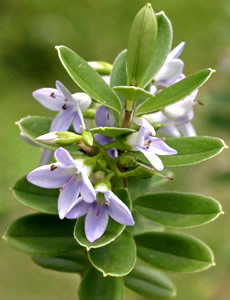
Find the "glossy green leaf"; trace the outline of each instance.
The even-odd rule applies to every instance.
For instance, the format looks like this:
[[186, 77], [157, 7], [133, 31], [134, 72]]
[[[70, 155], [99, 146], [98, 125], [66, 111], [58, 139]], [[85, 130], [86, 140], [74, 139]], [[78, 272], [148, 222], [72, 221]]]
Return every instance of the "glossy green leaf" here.
[[153, 96], [152, 95], [152, 94], [144, 89], [132, 86], [115, 86], [113, 89], [119, 94], [123, 96], [127, 99], [131, 101], [142, 101], [147, 99]]
[[27, 181], [26, 176], [24, 176], [16, 182], [12, 188], [12, 191], [15, 198], [24, 205], [28, 207], [43, 213], [54, 214], [58, 214], [57, 207], [57, 203], [59, 194], [59, 190], [57, 189], [47, 189], [41, 188], [32, 184]]
[[160, 232], [165, 231], [165, 227], [159, 224], [152, 222], [148, 221], [150, 220], [146, 218], [145, 217], [134, 210], [132, 213], [135, 222], [135, 226], [133, 226], [127, 227], [127, 229], [133, 236], [148, 232], [156, 232], [154, 231]]
[[[163, 156], [159, 156], [163, 163], [165, 167], [171, 167], [186, 166], [193, 165], [212, 158], [221, 153], [226, 146], [223, 140], [213, 137], [207, 137], [195, 136], [197, 137], [192, 137], [172, 138], [166, 139], [166, 143], [171, 147], [177, 151], [177, 155]], [[132, 157], [136, 160], [140, 162], [149, 166], [152, 166], [143, 154], [139, 152], [128, 152], [123, 155], [128, 155]]]
[[121, 111], [121, 103], [119, 99], [110, 87], [106, 83], [97, 72], [90, 67], [87, 62], [74, 52], [70, 49], [64, 46], [57, 46], [58, 54], [61, 61], [63, 65], [67, 72], [76, 84], [85, 92], [96, 101], [103, 105], [104, 105], [115, 111], [119, 114]]
[[130, 289], [143, 296], [151, 299], [155, 299], [156, 297], [165, 298], [165, 297], [170, 298], [176, 296], [176, 289], [172, 281], [163, 273], [157, 270], [147, 266], [136, 266], [129, 275], [124, 278], [125, 285]]
[[32, 214], [20, 218], [10, 225], [5, 233], [4, 238], [13, 246], [19, 250], [31, 255], [38, 256], [55, 256], [60, 255], [67, 252], [74, 251], [80, 247], [73, 237], [74, 221], [66, 219], [60, 220], [58, 216], [47, 215], [41, 214]]
[[[19, 121], [17, 123], [21, 132], [28, 138], [33, 142], [42, 147], [53, 151], [54, 151], [61, 146], [50, 145], [44, 144], [37, 141], [36, 138], [40, 136], [49, 132], [52, 121], [52, 119], [46, 117], [32, 116], [26, 116], [28, 117], [23, 118]], [[79, 147], [75, 144], [76, 145], [65, 146], [64, 148], [68, 150], [71, 154], [76, 155], [84, 155], [83, 153], [79, 151]]]
[[141, 86], [146, 86], [154, 77], [160, 70], [164, 63], [171, 48], [173, 35], [172, 26], [170, 21], [167, 17], [164, 12], [159, 12], [161, 13], [156, 14], [158, 27], [157, 38], [153, 55], [148, 67], [141, 81]]
[[134, 20], [131, 29], [128, 43], [127, 62], [128, 85], [132, 85], [141, 87], [145, 87], [141, 83], [147, 69], [151, 61], [154, 51], [157, 35], [157, 22], [155, 14], [150, 4], [148, 3], [139, 11]]
[[[121, 51], [114, 61], [110, 79], [110, 86], [112, 87], [119, 86], [123, 86], [127, 84], [127, 49], [123, 49], [125, 50]], [[122, 103], [122, 107], [124, 106], [125, 98], [122, 96], [118, 95]]]
[[166, 176], [167, 177], [162, 177], [155, 175], [149, 178], [144, 179], [133, 177], [129, 177], [128, 179], [128, 183], [129, 191], [131, 198], [133, 201], [138, 197], [146, 193], [148, 193], [152, 191], [158, 186], [168, 182], [170, 180], [166, 178], [172, 178], [173, 176], [173, 172], [170, 171], [165, 169], [160, 173], [164, 176]]
[[101, 272], [103, 273], [103, 276], [110, 276], [121, 277], [127, 275], [133, 268], [135, 264], [136, 260], [136, 245], [134, 239], [128, 231], [124, 231], [117, 239], [104, 247], [96, 249], [91, 249], [88, 253], [89, 259], [93, 266]]
[[32, 257], [33, 262], [38, 265], [44, 268], [60, 272], [77, 273], [82, 273], [86, 271], [90, 266], [90, 264], [86, 255], [82, 250], [78, 251], [60, 256], [50, 257], [46, 257], [36, 256]]
[[165, 89], [154, 96], [148, 99], [137, 107], [135, 114], [136, 116], [140, 116], [144, 114], [149, 114], [155, 112], [184, 98], [203, 85], [210, 77], [215, 71], [211, 69], [206, 69], [187, 77], [184, 79]]
[[122, 278], [116, 278], [108, 276], [109, 277], [103, 277], [103, 275], [95, 269], [91, 268], [86, 274], [83, 279], [80, 285], [79, 292], [79, 300], [123, 300], [123, 282]]
[[126, 128], [108, 127], [98, 127], [90, 130], [93, 134], [96, 133], [104, 135], [108, 137], [112, 137], [116, 138], [120, 136], [129, 134], [137, 131], [133, 130], [135, 129]]
[[154, 232], [150, 233], [145, 233], [134, 237], [137, 245], [137, 256], [147, 263], [153, 266], [170, 271], [175, 272], [196, 272], [204, 270], [210, 267], [215, 265], [214, 261], [214, 257], [212, 252], [210, 248], [204, 243], [198, 239], [193, 237], [189, 235], [161, 232]]
[[189, 193], [167, 192], [161, 193], [149, 194], [141, 196], [134, 201], [134, 206], [137, 211], [142, 214], [147, 218], [155, 222], [166, 226], [179, 227], [192, 227], [197, 226], [208, 223], [214, 220], [222, 213], [222, 209], [220, 203], [211, 197], [207, 197], [202, 195]]
[[[88, 241], [85, 235], [85, 231], [84, 227], [85, 217], [80, 217], [82, 218], [79, 218], [76, 224], [74, 231], [74, 236], [78, 243], [83, 246], [87, 248], [88, 250], [92, 248], [97, 248], [102, 247], [110, 243], [116, 239], [117, 237], [121, 235], [125, 228], [125, 226], [114, 221], [110, 216], [109, 221], [109, 222], [105, 232], [101, 238], [92, 243]], [[112, 191], [118, 196], [119, 200], [120, 198], [130, 209], [131, 207], [131, 201], [127, 190], [123, 189], [120, 189]]]

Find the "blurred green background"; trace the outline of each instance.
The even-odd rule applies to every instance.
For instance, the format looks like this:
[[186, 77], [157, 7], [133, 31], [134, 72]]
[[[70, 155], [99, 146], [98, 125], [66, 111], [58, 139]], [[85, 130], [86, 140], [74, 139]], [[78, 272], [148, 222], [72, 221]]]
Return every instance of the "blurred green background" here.
[[[1, 235], [12, 220], [30, 211], [15, 201], [8, 189], [17, 179], [39, 165], [40, 151], [21, 140], [14, 122], [27, 115], [50, 115], [50, 112], [41, 107], [32, 97], [32, 90], [43, 87], [54, 87], [56, 78], [60, 80], [74, 93], [76, 87], [60, 64], [54, 46], [62, 44], [71, 48], [87, 60], [103, 60], [112, 62], [119, 51], [127, 47], [127, 39], [132, 21], [136, 13], [147, 2], [140, 0], [68, 0], [64, 1], [52, 0], [0, 0], [0, 67], [1, 105], [0, 109], [1, 135], [0, 161], [1, 165], [0, 229]], [[155, 11], [164, 10], [172, 22], [174, 30], [174, 46], [184, 39], [187, 44], [182, 57], [185, 62], [185, 73], [190, 74], [203, 68], [212, 67], [218, 71], [199, 93], [198, 99], [205, 103], [205, 106], [196, 107], [196, 117], [193, 123], [200, 135], [211, 135], [221, 137], [229, 144], [230, 130], [230, 33], [230, 2], [226, 0], [194, 0], [190, 1], [180, 0], [151, 1]], [[175, 170], [177, 180], [169, 183], [164, 187], [170, 190], [192, 191], [212, 196], [221, 201], [225, 212], [216, 222], [193, 230], [187, 230], [203, 240], [214, 249], [217, 266], [203, 273], [190, 275], [172, 275], [178, 287], [177, 300], [225, 300], [230, 299], [230, 247], [229, 230], [230, 222], [229, 181], [230, 177], [229, 162], [229, 151], [225, 151], [223, 154], [212, 160], [196, 166]], [[58, 273], [42, 269], [32, 264], [29, 258], [13, 249], [1, 239], [0, 244], [1, 271], [0, 276], [0, 299], [7, 300], [64, 300], [72, 300], [77, 298], [78, 276]], [[126, 299], [140, 299], [133, 294], [127, 293]]]

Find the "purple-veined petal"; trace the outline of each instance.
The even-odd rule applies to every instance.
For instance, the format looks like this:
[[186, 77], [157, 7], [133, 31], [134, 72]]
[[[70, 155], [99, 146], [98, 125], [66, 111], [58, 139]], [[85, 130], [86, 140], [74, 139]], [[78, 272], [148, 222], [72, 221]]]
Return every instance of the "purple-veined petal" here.
[[55, 159], [60, 163], [66, 166], [74, 166], [74, 162], [72, 157], [67, 150], [61, 147], [57, 149], [54, 154], [55, 155]]
[[161, 85], [167, 87], [175, 82], [178, 77], [182, 72], [184, 67], [184, 64], [182, 60], [178, 59], [174, 59], [166, 62], [163, 66], [160, 71], [155, 78], [156, 83], [159, 85]]
[[71, 122], [73, 118], [73, 114], [74, 114], [71, 107], [66, 108], [68, 109], [62, 109], [56, 116], [53, 121], [51, 125], [50, 132], [55, 131], [65, 131], [69, 129]]
[[112, 139], [101, 134], [94, 134], [94, 137], [97, 142], [101, 145], [103, 146], [111, 142], [112, 140]]
[[63, 105], [64, 105], [64, 98], [56, 89], [48, 88], [41, 88], [43, 89], [39, 89], [33, 92], [33, 97], [42, 105], [48, 109], [54, 111], [59, 111], [61, 110]]
[[40, 166], [46, 165], [49, 164], [51, 159], [52, 159], [54, 152], [51, 150], [47, 149], [43, 149], [42, 151], [42, 155], [40, 161]]
[[180, 137], [181, 135], [178, 129], [175, 125], [170, 125], [168, 126], [164, 126], [159, 129], [159, 133], [160, 132], [168, 136], [176, 137]]
[[95, 117], [96, 125], [98, 127], [113, 127], [115, 123], [115, 121], [112, 113], [108, 108], [104, 106], [101, 106], [98, 108], [97, 109]]
[[79, 195], [81, 182], [78, 177], [79, 176], [73, 175], [69, 180], [62, 188], [58, 199], [58, 211], [60, 219], [66, 218], [65, 217], [66, 215], [69, 210], [73, 204], [77, 199]]
[[182, 100], [181, 100], [178, 102], [167, 107], [163, 110], [164, 112], [164, 113], [168, 119], [178, 122], [182, 121], [186, 121], [190, 118], [188, 118], [188, 114], [190, 113], [193, 108], [194, 103], [188, 99], [186, 98]]
[[190, 122], [184, 124], [178, 125], [179, 130], [182, 132], [183, 136], [188, 137], [195, 136], [197, 135], [195, 130], [193, 126]]
[[180, 56], [185, 46], [185, 42], [182, 42], [172, 50], [169, 54], [167, 58], [168, 59], [174, 59]]
[[84, 127], [81, 125], [83, 125], [82, 123], [79, 115], [78, 112], [75, 112], [73, 120], [73, 125], [74, 129], [77, 133], [82, 134], [82, 132], [80, 126]]
[[116, 148], [112, 148], [107, 150], [106, 150], [110, 157], [114, 158], [118, 157], [118, 150]]
[[167, 123], [168, 121], [168, 120], [164, 115], [162, 112], [163, 111], [160, 111], [158, 112], [146, 115], [143, 116], [143, 118], [147, 120], [150, 123]]
[[151, 138], [152, 142], [150, 145], [149, 150], [158, 155], [173, 155], [177, 154], [177, 151], [174, 149], [170, 147], [162, 140], [156, 137], [152, 137], [154, 138]]
[[85, 220], [85, 230], [86, 238], [91, 242], [93, 242], [102, 236], [104, 233], [108, 224], [109, 219], [109, 215], [107, 207], [104, 204], [95, 202], [96, 203], [91, 204]]
[[109, 205], [108, 208], [109, 215], [117, 222], [121, 224], [129, 226], [133, 226], [135, 222], [134, 221], [132, 216], [131, 213], [128, 208], [112, 191], [107, 191], [109, 192], [105, 192], [105, 197], [108, 202]]
[[69, 91], [61, 82], [57, 80], [56, 83], [56, 87], [58, 90], [64, 97], [65, 98], [68, 100], [71, 100], [72, 96], [72, 95]]
[[48, 165], [42, 166], [34, 170], [27, 175], [27, 180], [31, 183], [40, 187], [46, 188], [49, 189], [62, 187], [73, 175], [75, 169], [72, 167], [66, 167], [59, 163], [55, 163]]
[[96, 194], [92, 184], [87, 175], [85, 171], [81, 172], [82, 179], [80, 193], [81, 191], [81, 195], [84, 201], [88, 202], [86, 203], [91, 203], [95, 201], [96, 199]]
[[65, 217], [69, 219], [77, 219], [84, 215], [88, 212], [90, 205], [91, 204], [87, 203], [83, 200], [82, 201], [82, 197], [79, 197], [73, 204], [70, 208]]
[[140, 126], [145, 128], [147, 132], [148, 131], [151, 132], [153, 136], [154, 134], [155, 136], [155, 130], [152, 126], [146, 119], [142, 117], [143, 118], [135, 118], [134, 121], [136, 124]]
[[159, 157], [152, 151], [146, 149], [140, 148], [142, 147], [137, 147], [145, 156], [147, 158], [154, 168], [160, 171], [162, 171], [164, 168], [163, 164]]

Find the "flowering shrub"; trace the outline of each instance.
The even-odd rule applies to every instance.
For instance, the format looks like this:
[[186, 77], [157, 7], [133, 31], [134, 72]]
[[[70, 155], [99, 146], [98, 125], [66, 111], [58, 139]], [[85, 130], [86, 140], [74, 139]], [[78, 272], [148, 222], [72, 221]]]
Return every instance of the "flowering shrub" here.
[[123, 50], [116, 58], [113, 65], [103, 62], [87, 62], [71, 50], [64, 46], [57, 46], [58, 55], [62, 64], [72, 79], [83, 92], [73, 94], [60, 82], [56, 81], [56, 88], [43, 88], [33, 92], [33, 97], [47, 109], [58, 112], [53, 120], [43, 117], [28, 116], [18, 122], [21, 136], [31, 144], [42, 148], [43, 152], [40, 166], [18, 181], [13, 188], [14, 197], [23, 204], [39, 212], [22, 217], [9, 226], [5, 234], [5, 239], [16, 248], [30, 255], [35, 263], [43, 267], [60, 271], [78, 273], [82, 276], [79, 292], [79, 299], [112, 300], [123, 299], [123, 285], [141, 295], [154, 299], [158, 297], [172, 297], [176, 295], [176, 289], [172, 282], [160, 269], [173, 272], [195, 272], [204, 270], [214, 265], [214, 257], [210, 248], [200, 240], [184, 233], [174, 233], [173, 228], [185, 228], [199, 226], [215, 220], [222, 212], [221, 206], [215, 199], [197, 194], [173, 192], [154, 192], [154, 187], [172, 179], [173, 175], [167, 168], [197, 164], [218, 154], [226, 147], [223, 141], [217, 138], [197, 136], [191, 121], [194, 115], [193, 108], [199, 88], [210, 78], [214, 71], [209, 68], [186, 77], [183, 72], [184, 63], [179, 57], [185, 46], [184, 41], [171, 51], [172, 39], [172, 29], [170, 21], [163, 12], [155, 14], [149, 3], [138, 12], [132, 24], [127, 50]]

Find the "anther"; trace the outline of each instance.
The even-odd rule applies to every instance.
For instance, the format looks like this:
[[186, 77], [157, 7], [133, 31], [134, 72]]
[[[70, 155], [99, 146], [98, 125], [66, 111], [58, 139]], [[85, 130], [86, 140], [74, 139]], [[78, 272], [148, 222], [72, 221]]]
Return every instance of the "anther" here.
[[67, 105], [65, 103], [62, 107], [63, 110], [66, 110], [67, 109]]
[[105, 204], [105, 206], [109, 207], [110, 204], [107, 202], [103, 203]]
[[53, 170], [57, 169], [57, 166], [53, 165], [55, 164], [52, 164], [50, 169], [52, 170], [50, 171], [55, 171]]
[[75, 173], [76, 177], [78, 175], [78, 171], [75, 171], [74, 175]]
[[66, 98], [63, 100], [66, 102], [69, 100]]
[[56, 97], [54, 92], [53, 91], [50, 95], [50, 97], [54, 98], [55, 100]]
[[198, 104], [203, 106], [204, 104], [202, 101], [198, 100], [197, 101]]

